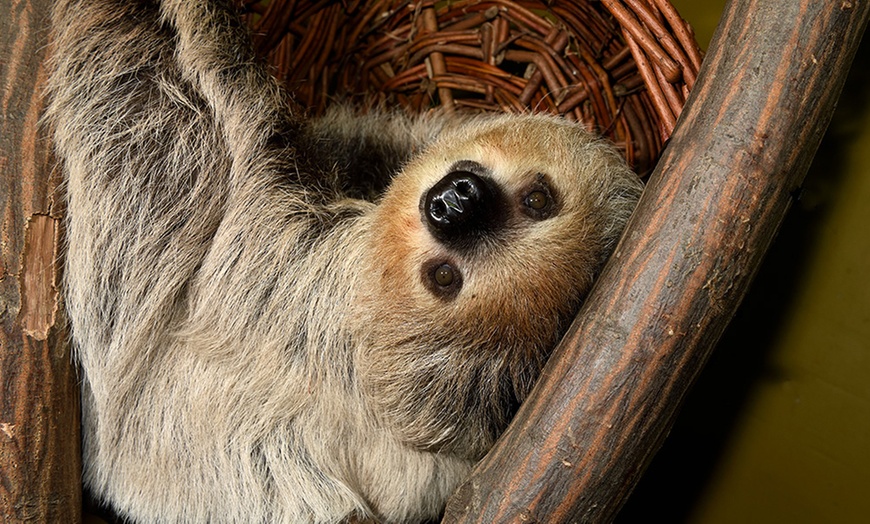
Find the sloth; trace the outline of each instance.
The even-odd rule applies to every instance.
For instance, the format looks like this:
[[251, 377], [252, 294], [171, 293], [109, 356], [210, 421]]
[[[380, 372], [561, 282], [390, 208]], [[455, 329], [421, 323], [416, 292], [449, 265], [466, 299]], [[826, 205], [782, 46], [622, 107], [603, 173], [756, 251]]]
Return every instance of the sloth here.
[[128, 522], [424, 522], [439, 518], [447, 498], [504, 430], [572, 318], [627, 222], [643, 186], [613, 147], [574, 124], [556, 117], [527, 115], [406, 117], [387, 111], [358, 116], [342, 108], [321, 119], [305, 118], [254, 55], [249, 39], [230, 2], [195, 0], [59, 0], [53, 12], [53, 60], [46, 115], [65, 174], [68, 207], [65, 297], [82, 384], [84, 482], [91, 495]]

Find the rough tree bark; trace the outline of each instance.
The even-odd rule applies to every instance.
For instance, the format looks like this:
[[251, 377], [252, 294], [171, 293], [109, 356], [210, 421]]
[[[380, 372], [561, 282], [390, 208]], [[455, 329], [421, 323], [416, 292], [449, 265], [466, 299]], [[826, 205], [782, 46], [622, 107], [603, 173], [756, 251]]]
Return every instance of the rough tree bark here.
[[580, 314], [544, 371], [544, 376], [500, 442], [449, 502], [444, 523], [516, 523], [606, 522], [612, 520], [664, 438], [681, 400], [735, 311], [808, 168], [827, 125], [870, 14], [870, 2], [855, 0], [731, 0], [727, 6], [694, 90], [624, 238]]
[[56, 190], [59, 180], [50, 151], [50, 143], [38, 123], [43, 107], [41, 90], [46, 74], [45, 65], [49, 0], [12, 1], [2, 0], [0, 4], [0, 214], [3, 218], [0, 233], [0, 522], [79, 522], [81, 518], [81, 480], [78, 387], [70, 356], [59, 286], [62, 199]]

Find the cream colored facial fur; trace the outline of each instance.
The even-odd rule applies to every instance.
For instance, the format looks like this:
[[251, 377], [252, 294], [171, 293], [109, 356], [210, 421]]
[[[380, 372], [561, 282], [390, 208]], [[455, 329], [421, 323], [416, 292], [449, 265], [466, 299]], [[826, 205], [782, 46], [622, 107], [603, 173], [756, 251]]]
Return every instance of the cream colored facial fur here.
[[[351, 517], [396, 523], [437, 519], [446, 499], [503, 430], [528, 391], [614, 245], [642, 188], [613, 148], [564, 120], [531, 116], [412, 119], [380, 114], [356, 118], [341, 109], [322, 121], [305, 121], [253, 56], [248, 38], [226, 2], [195, 0], [136, 1], [60, 0], [53, 14], [54, 58], [48, 117], [67, 177], [69, 210], [66, 297], [82, 374], [85, 482], [91, 492], [120, 515], [136, 522], [340, 522]], [[496, 196], [486, 227], [458, 242], [431, 227], [424, 208], [431, 188], [455, 172], [473, 172]], [[434, 271], [446, 264], [455, 278], [446, 287], [434, 280]], [[545, 212], [528, 209], [534, 191], [547, 196]]]

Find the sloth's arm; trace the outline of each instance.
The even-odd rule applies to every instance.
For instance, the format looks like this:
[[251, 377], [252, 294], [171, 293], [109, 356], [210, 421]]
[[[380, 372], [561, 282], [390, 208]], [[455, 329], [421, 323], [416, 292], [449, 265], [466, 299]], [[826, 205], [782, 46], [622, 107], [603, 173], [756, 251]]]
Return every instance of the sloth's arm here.
[[[229, 148], [233, 167], [231, 176], [234, 186], [243, 186], [253, 178], [268, 177], [273, 173], [288, 177], [295, 184], [318, 183], [307, 166], [301, 165], [297, 149], [303, 146], [301, 116], [294, 114], [277, 82], [259, 62], [253, 51], [248, 33], [235, 15], [233, 3], [227, 0], [165, 0], [161, 6], [163, 18], [176, 35], [176, 58], [183, 75], [205, 99]], [[257, 180], [257, 184], [269, 181]]]
[[[58, 0], [53, 13], [53, 72], [50, 78], [47, 117], [54, 131], [55, 147], [66, 168], [69, 217], [67, 279], [70, 308], [77, 322], [74, 327], [84, 361], [93, 357], [92, 348], [103, 354], [125, 354], [121, 346], [135, 347], [152, 334], [166, 332], [175, 308], [206, 254], [227, 209], [229, 174], [232, 170], [231, 147], [204, 96], [186, 80], [176, 60], [175, 31], [163, 21], [156, 3], [132, 0]], [[85, 362], [93, 376], [101, 366], [94, 362]]]
[[233, 162], [233, 178], [251, 179], [253, 173], [268, 178], [270, 171], [296, 185], [313, 186], [327, 199], [332, 197], [330, 188], [352, 197], [371, 198], [383, 190], [407, 159], [435, 134], [441, 125], [441, 119], [412, 119], [400, 113], [359, 115], [346, 108], [336, 108], [323, 118], [307, 122], [289, 103], [285, 92], [280, 89], [275, 79], [260, 65], [252, 49], [248, 33], [233, 14], [231, 2], [209, 2], [205, 0], [168, 0], [163, 3], [163, 14], [175, 29], [178, 38], [177, 57], [185, 76], [208, 100], [216, 119], [228, 142]]
[[[163, 345], [158, 338], [173, 330], [178, 305], [205, 283], [216, 281], [216, 274], [235, 281], [219, 285], [240, 287], [248, 276], [238, 269], [262, 259], [278, 259], [276, 237], [322, 197], [319, 191], [295, 191], [308, 170], [296, 164], [292, 146], [299, 128], [272, 79], [254, 62], [244, 29], [236, 24], [227, 6], [191, 0], [164, 3], [139, 0], [58, 0], [53, 15], [54, 66], [50, 82], [47, 118], [54, 130], [55, 145], [68, 176], [69, 226], [68, 291], [84, 360], [89, 358], [89, 348], [114, 348], [126, 356], [125, 347]], [[95, 376], [98, 365], [87, 365]]]

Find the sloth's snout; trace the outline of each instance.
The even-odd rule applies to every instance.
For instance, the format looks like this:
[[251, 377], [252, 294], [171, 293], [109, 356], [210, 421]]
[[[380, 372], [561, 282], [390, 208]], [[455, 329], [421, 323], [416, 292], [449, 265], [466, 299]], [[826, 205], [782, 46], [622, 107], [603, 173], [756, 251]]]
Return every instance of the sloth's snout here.
[[448, 242], [468, 239], [492, 229], [496, 222], [499, 197], [491, 182], [469, 171], [455, 169], [443, 177], [425, 194], [421, 205], [423, 217], [433, 234], [440, 240]]
[[485, 181], [475, 174], [465, 171], [452, 171], [433, 186], [427, 193], [425, 203], [426, 219], [432, 227], [441, 230], [448, 230], [463, 227], [475, 228], [485, 213], [488, 202], [491, 198]]

